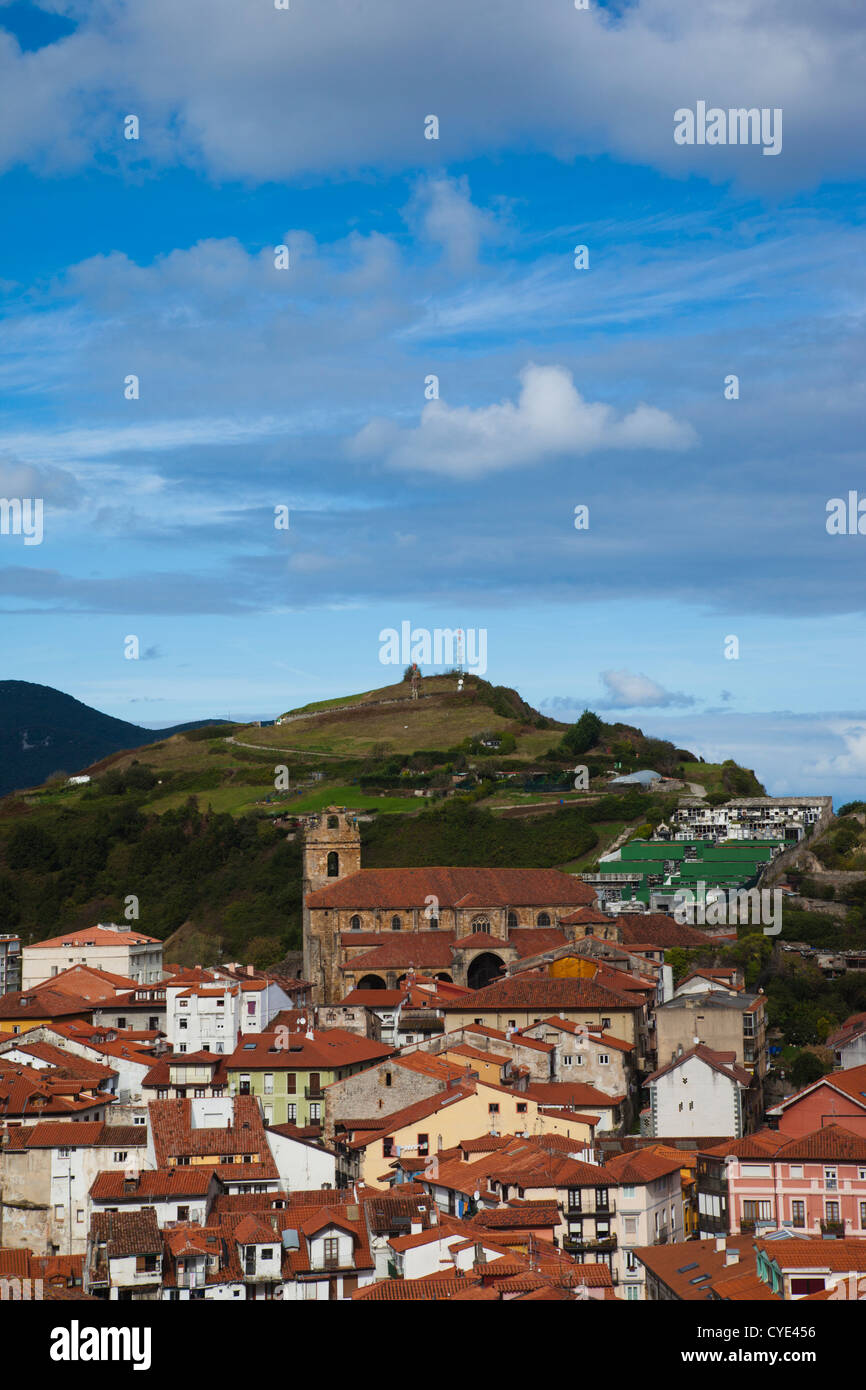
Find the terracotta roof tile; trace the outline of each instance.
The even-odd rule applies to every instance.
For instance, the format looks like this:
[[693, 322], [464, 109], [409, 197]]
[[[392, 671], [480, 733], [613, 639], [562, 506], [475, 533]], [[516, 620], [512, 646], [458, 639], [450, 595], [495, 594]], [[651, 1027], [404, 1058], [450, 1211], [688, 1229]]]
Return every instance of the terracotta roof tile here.
[[430, 894], [437, 898], [441, 909], [450, 909], [470, 894], [484, 907], [538, 907], [587, 905], [595, 900], [595, 891], [574, 876], [552, 869], [453, 867], [363, 869], [307, 896], [307, 905], [312, 908], [402, 909], [423, 908]]

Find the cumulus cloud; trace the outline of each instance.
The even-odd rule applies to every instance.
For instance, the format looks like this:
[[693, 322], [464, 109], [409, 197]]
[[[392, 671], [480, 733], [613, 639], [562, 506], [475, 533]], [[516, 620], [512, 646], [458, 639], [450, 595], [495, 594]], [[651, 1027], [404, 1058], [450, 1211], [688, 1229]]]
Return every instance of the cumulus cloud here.
[[607, 692], [607, 698], [602, 707], [610, 709], [686, 707], [695, 705], [695, 699], [685, 694], [667, 691], [655, 681], [642, 674], [637, 674], [624, 669], [601, 671], [601, 678]]
[[596, 711], [611, 711], [646, 708], [651, 709], [694, 707], [696, 701], [692, 696], [667, 690], [657, 682], [646, 676], [622, 669], [601, 671], [600, 676], [606, 692], [603, 698], [591, 697], [584, 699], [566, 696], [551, 697], [543, 701], [543, 709], [565, 713], [579, 712], [588, 707]]
[[457, 478], [470, 478], [493, 472], [540, 463], [553, 456], [612, 449], [688, 449], [697, 439], [691, 427], [658, 408], [640, 404], [619, 420], [608, 404], [587, 402], [575, 386], [570, 372], [561, 367], [529, 365], [520, 373], [521, 389], [517, 400], [476, 408], [452, 407], [442, 400], [427, 402], [417, 428], [404, 430], [386, 420], [372, 420], [353, 438], [352, 449], [359, 456], [377, 457], [393, 469], [437, 472]]

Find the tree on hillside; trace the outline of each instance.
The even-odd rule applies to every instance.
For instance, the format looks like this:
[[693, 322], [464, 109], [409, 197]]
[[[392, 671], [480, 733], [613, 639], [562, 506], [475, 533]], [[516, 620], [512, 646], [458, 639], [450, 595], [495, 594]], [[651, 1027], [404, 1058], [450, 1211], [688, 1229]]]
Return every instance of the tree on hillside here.
[[795, 1059], [790, 1071], [790, 1078], [796, 1089], [800, 1090], [818, 1080], [824, 1075], [825, 1069], [818, 1057], [813, 1052], [805, 1051], [800, 1051]]
[[594, 713], [585, 709], [577, 722], [569, 727], [563, 736], [562, 746], [565, 751], [573, 755], [580, 755], [596, 744], [603, 728], [602, 720]]

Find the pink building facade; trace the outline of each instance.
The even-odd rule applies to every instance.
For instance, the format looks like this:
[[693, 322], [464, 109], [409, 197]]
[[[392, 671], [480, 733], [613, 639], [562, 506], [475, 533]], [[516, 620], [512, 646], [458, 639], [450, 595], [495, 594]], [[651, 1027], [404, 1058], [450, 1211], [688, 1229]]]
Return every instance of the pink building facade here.
[[774, 1154], [737, 1157], [731, 1154], [725, 1158], [729, 1231], [732, 1235], [786, 1227], [805, 1236], [847, 1236], [866, 1237], [866, 1138], [832, 1124], [813, 1133], [782, 1143]]

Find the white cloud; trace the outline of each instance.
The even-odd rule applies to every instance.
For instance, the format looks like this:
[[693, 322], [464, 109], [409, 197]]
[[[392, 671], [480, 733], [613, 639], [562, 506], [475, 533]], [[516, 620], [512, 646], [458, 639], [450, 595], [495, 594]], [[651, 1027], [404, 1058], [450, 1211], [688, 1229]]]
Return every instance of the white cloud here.
[[695, 702], [693, 697], [669, 691], [647, 676], [624, 669], [601, 671], [601, 678], [607, 692], [607, 699], [602, 707], [616, 709], [681, 707], [693, 706]]
[[496, 219], [489, 213], [479, 208], [472, 202], [468, 181], [465, 177], [458, 179], [441, 176], [422, 181], [418, 186], [406, 212], [408, 224], [427, 239], [442, 247], [446, 257], [453, 268], [464, 274], [475, 266], [482, 241], [498, 239], [500, 234]]
[[427, 402], [417, 428], [403, 430], [385, 419], [372, 420], [356, 435], [351, 448], [360, 457], [378, 457], [389, 467], [408, 471], [424, 470], [465, 478], [540, 463], [549, 457], [610, 449], [686, 449], [697, 441], [692, 427], [673, 418], [669, 413], [642, 403], [619, 420], [609, 404], [587, 402], [575, 386], [570, 372], [561, 367], [529, 365], [520, 373], [521, 389], [517, 400], [478, 408], [452, 407], [442, 400]]
[[[864, 122], [863, 8], [847, 0], [636, 0], [617, 19], [598, 5], [580, 13], [564, 0], [480, 0], [469, 6], [462, 0], [381, 0], [366, 6], [355, 0], [292, 0], [291, 10], [227, 0], [67, 1], [62, 7], [79, 22], [76, 32], [36, 52], [22, 53], [16, 42], [0, 31], [0, 164], [30, 161], [42, 169], [65, 170], [108, 158], [119, 163], [182, 162], [219, 177], [271, 180], [305, 173], [406, 165], [496, 152], [516, 143], [566, 156], [605, 151], [685, 175], [697, 171], [714, 180], [735, 177], [762, 187], [768, 180], [801, 182], [862, 168], [863, 151], [851, 136]], [[765, 159], [756, 147], [674, 146], [673, 111], [701, 99], [717, 105], [783, 107], [786, 133], [781, 158]], [[141, 116], [141, 140], [124, 142], [121, 123], [130, 111]], [[440, 118], [440, 141], [424, 141], [423, 121], [431, 112]]]

